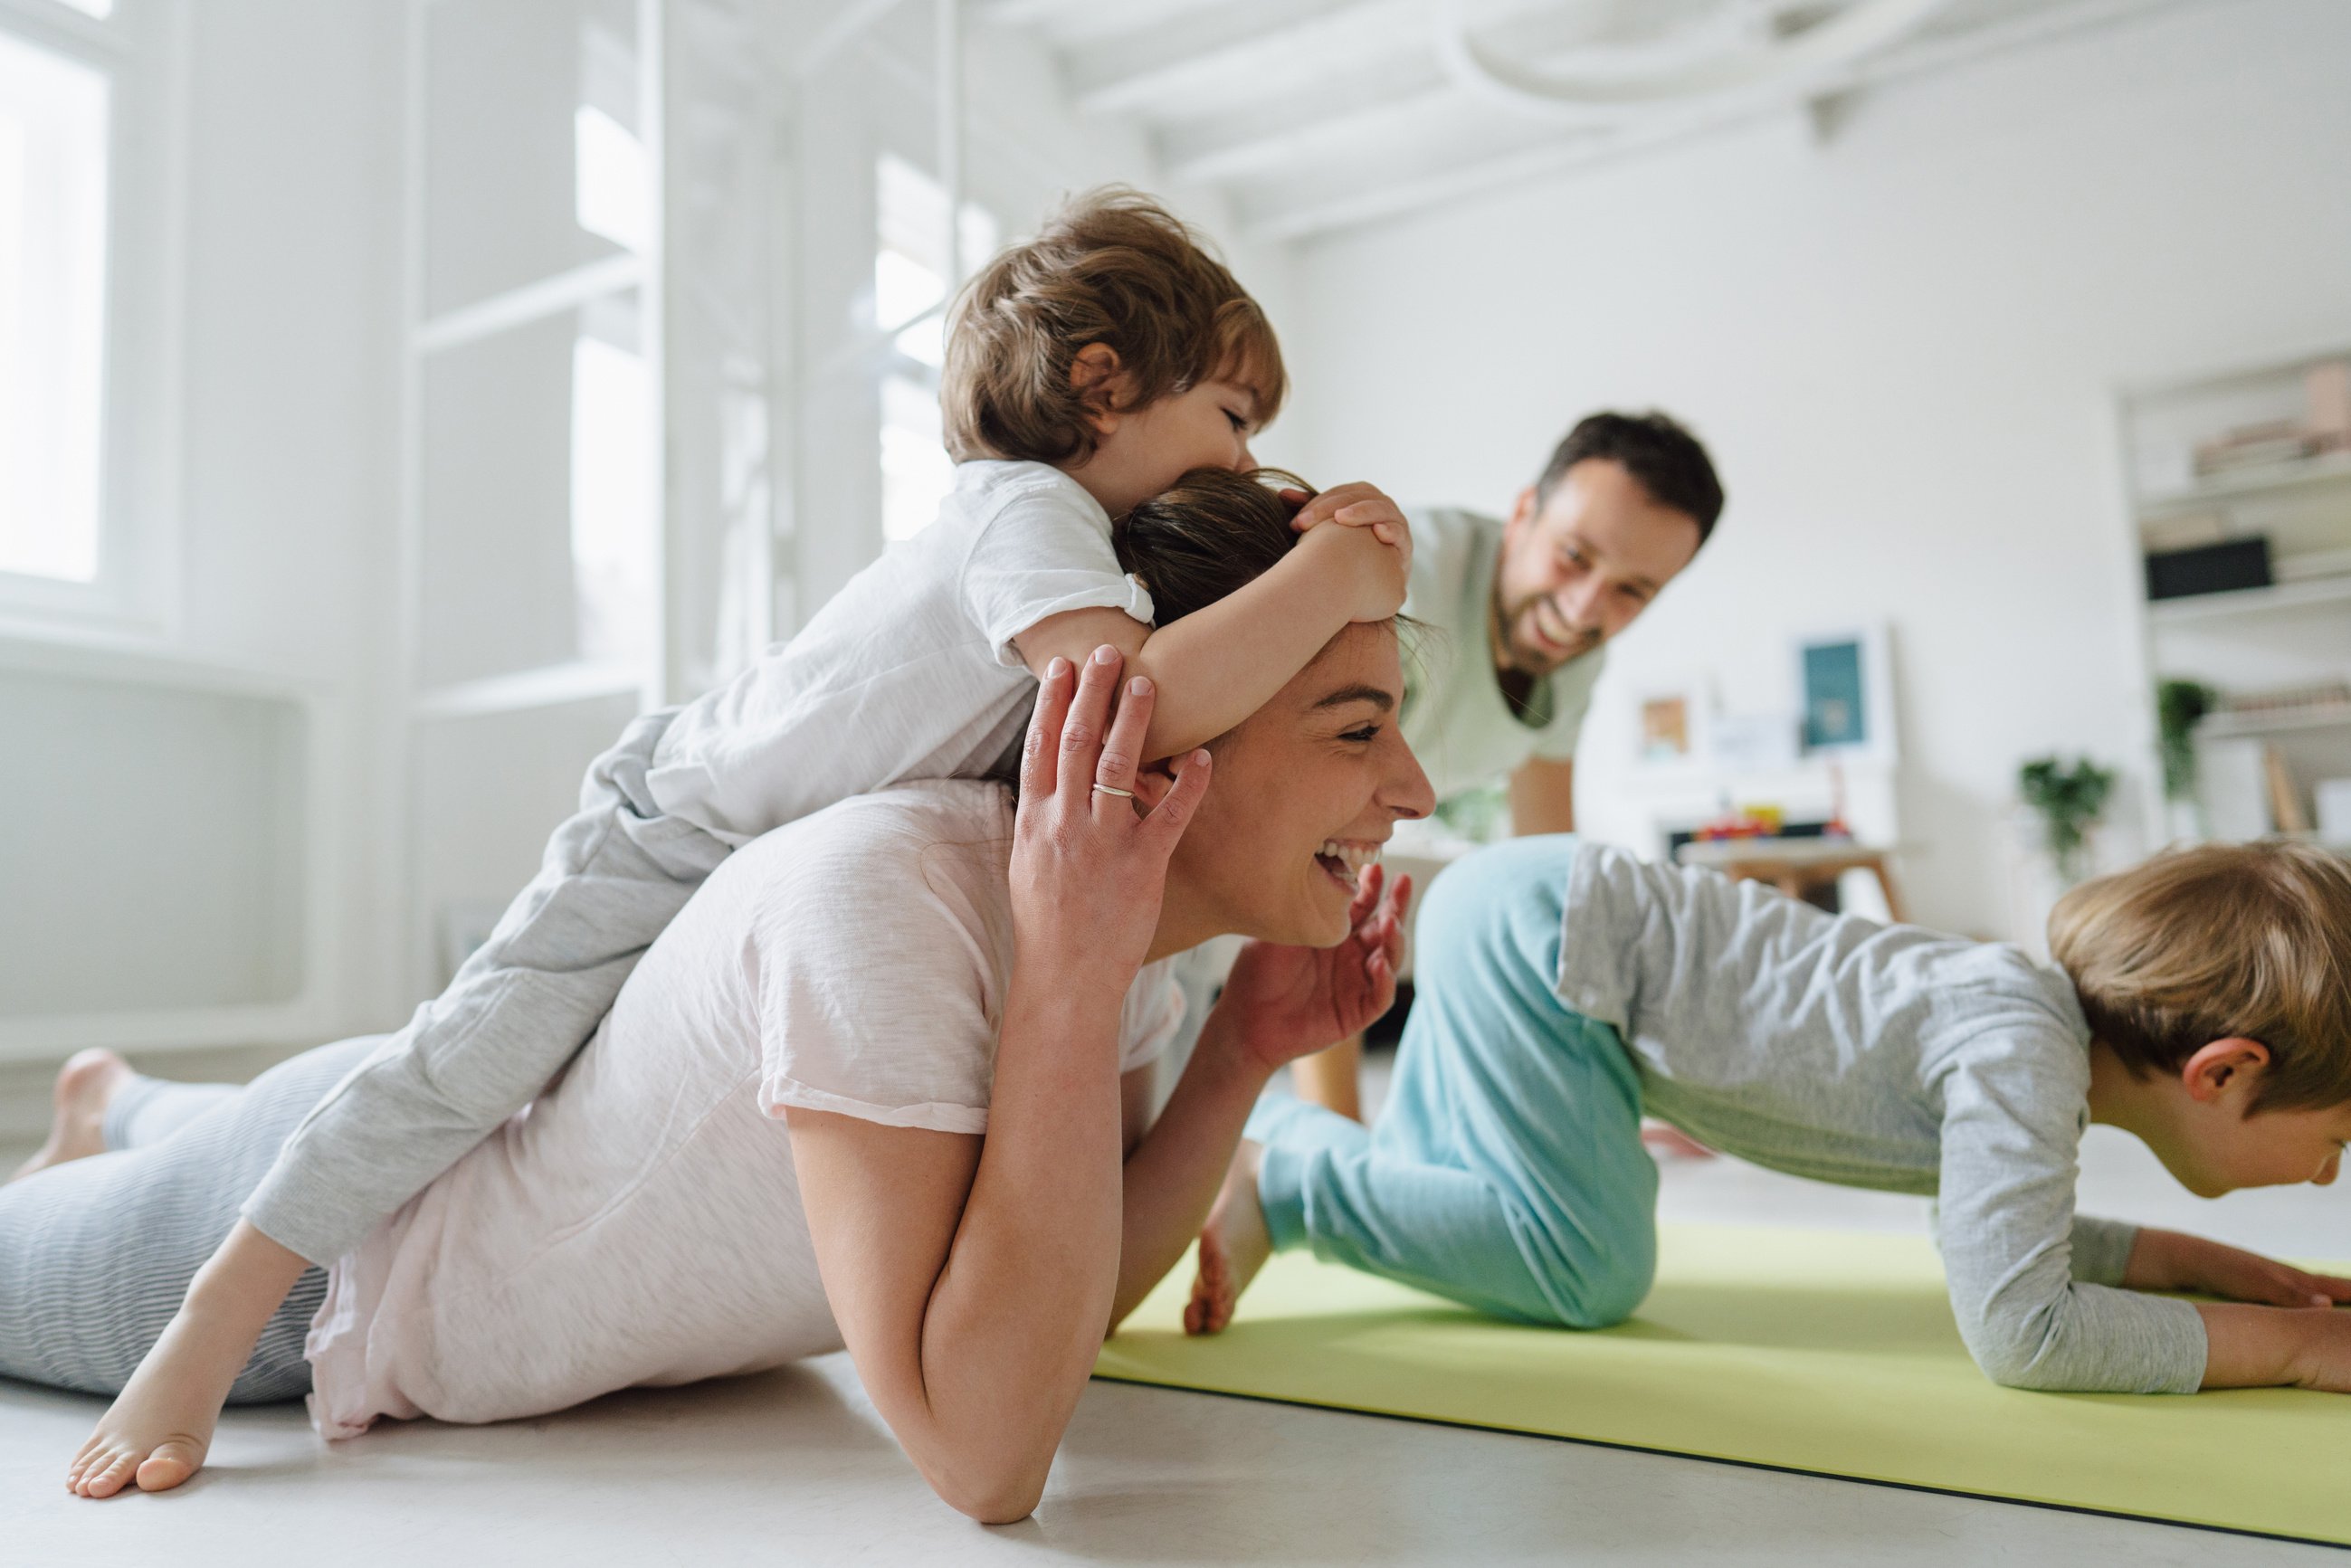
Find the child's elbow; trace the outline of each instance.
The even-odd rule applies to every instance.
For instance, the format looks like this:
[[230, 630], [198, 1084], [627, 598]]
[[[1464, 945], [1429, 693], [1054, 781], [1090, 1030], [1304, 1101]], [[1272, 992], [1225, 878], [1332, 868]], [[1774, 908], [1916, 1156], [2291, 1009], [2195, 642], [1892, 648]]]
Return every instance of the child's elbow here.
[[2005, 1387], [2039, 1392], [2062, 1392], [2072, 1386], [2043, 1338], [2026, 1334], [1980, 1333], [1970, 1337], [1970, 1350], [1980, 1369], [1994, 1383]]

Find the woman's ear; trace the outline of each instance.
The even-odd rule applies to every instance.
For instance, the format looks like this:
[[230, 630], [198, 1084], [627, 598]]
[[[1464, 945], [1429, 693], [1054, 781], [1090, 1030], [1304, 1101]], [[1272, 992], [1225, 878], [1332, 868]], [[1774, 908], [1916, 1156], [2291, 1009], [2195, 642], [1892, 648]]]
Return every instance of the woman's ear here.
[[2248, 1106], [2271, 1061], [2271, 1053], [2263, 1043], [2248, 1038], [2231, 1037], [2210, 1042], [2192, 1054], [2181, 1068], [2181, 1081], [2190, 1098], [2199, 1103], [2212, 1104], [2232, 1094]]
[[1070, 371], [1070, 382], [1086, 408], [1086, 417], [1097, 435], [1108, 435], [1115, 427], [1125, 406], [1126, 376], [1116, 351], [1102, 342], [1084, 344], [1073, 356]]

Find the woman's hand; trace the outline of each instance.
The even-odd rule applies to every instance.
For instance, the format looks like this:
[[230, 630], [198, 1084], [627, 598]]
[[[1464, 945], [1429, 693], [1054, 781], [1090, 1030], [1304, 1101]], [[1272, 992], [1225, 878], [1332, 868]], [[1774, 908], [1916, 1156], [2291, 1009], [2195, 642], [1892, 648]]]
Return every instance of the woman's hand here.
[[1237, 1030], [1240, 1049], [1268, 1071], [1354, 1035], [1385, 1013], [1394, 1001], [1403, 944], [1402, 915], [1411, 894], [1411, 878], [1406, 874], [1387, 882], [1382, 866], [1366, 868], [1350, 910], [1351, 935], [1335, 947], [1319, 948], [1250, 941], [1236, 962], [1217, 1007]]
[[1066, 965], [1097, 977], [1122, 996], [1144, 961], [1156, 931], [1169, 857], [1207, 786], [1211, 764], [1207, 751], [1193, 752], [1157, 806], [1144, 813], [1134, 793], [1155, 695], [1149, 680], [1133, 680], [1111, 717], [1123, 656], [1105, 643], [1075, 675], [1066, 660], [1055, 659], [1048, 667], [1026, 738], [1009, 883], [1020, 966]]

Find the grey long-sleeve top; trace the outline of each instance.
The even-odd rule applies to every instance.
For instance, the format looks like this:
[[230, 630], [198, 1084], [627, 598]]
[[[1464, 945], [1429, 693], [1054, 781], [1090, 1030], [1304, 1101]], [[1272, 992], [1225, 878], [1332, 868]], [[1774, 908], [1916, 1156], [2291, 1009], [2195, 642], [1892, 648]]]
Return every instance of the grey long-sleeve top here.
[[2079, 1139], [2087, 1123], [2089, 1030], [2067, 977], [2015, 947], [1824, 913], [1754, 883], [1648, 862], [1609, 846], [1584, 845], [1571, 877], [1558, 991], [1570, 1007], [1619, 1029], [1641, 1078], [1646, 1109], [1711, 1146], [1775, 1169], [1838, 1184], [1936, 1196], [1938, 1238], [1959, 1331], [1978, 1364], [1999, 1383], [2034, 1389], [2190, 1393], [2201, 1384], [2208, 1345], [2200, 1317], [2189, 1302], [2118, 1289], [2137, 1228], [2074, 1214]]

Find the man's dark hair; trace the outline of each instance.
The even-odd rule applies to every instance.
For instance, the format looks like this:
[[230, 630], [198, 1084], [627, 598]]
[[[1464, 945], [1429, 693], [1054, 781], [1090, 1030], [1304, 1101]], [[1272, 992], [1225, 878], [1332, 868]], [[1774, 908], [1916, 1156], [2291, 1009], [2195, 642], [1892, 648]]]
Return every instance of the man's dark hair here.
[[1666, 413], [1655, 411], [1636, 415], [1604, 411], [1582, 419], [1557, 446], [1534, 486], [1540, 507], [1574, 465], [1590, 459], [1609, 459], [1622, 464], [1659, 505], [1688, 515], [1698, 525], [1701, 547], [1710, 535], [1724, 506], [1725, 494], [1704, 446], [1687, 429]]

